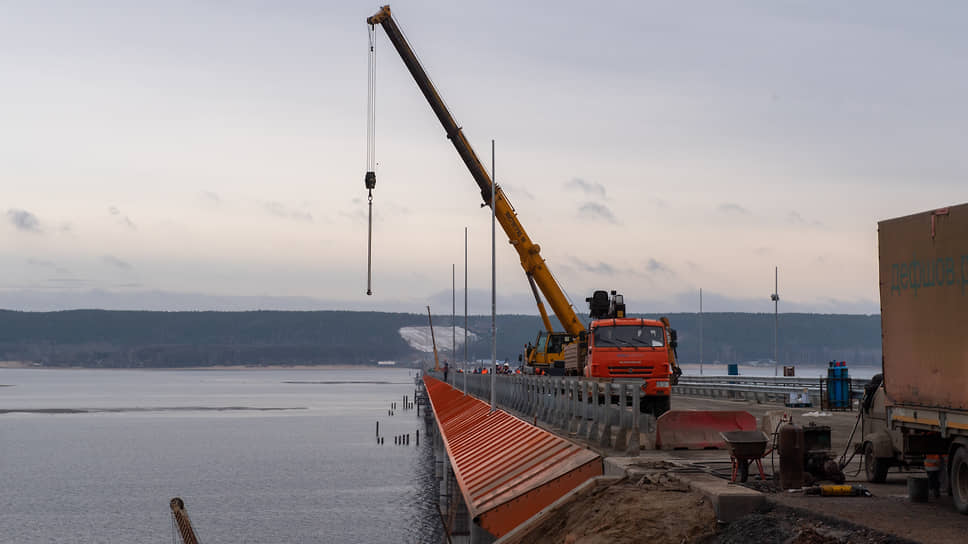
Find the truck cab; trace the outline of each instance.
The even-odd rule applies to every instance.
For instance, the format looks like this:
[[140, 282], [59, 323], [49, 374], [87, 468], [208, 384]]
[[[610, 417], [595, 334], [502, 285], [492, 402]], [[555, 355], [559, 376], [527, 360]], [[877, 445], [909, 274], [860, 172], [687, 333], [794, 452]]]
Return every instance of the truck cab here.
[[640, 408], [642, 412], [659, 415], [669, 409], [672, 377], [673, 373], [670, 358], [670, 332], [662, 321], [640, 318], [624, 318], [598, 319], [591, 323], [587, 337], [587, 349], [583, 371], [584, 377], [594, 379], [607, 379], [615, 381], [628, 379], [642, 382], [642, 398]]
[[528, 346], [526, 354], [526, 359], [528, 366], [535, 370], [539, 370], [548, 375], [560, 376], [565, 375], [564, 362], [564, 348], [574, 340], [573, 335], [561, 332], [552, 332], [540, 331], [538, 335], [534, 346]]

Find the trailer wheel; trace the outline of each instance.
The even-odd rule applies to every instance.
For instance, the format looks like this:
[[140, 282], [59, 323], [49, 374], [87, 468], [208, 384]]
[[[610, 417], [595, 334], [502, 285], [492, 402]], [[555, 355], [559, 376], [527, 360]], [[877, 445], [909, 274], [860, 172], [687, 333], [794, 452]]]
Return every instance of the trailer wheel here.
[[864, 448], [864, 463], [867, 480], [872, 483], [883, 483], [886, 479], [887, 474], [890, 467], [890, 460], [876, 457], [874, 453], [874, 448], [872, 442], [866, 442]]
[[960, 514], [968, 514], [968, 448], [961, 446], [957, 450], [953, 457], [951, 464], [950, 480], [951, 492], [955, 507]]

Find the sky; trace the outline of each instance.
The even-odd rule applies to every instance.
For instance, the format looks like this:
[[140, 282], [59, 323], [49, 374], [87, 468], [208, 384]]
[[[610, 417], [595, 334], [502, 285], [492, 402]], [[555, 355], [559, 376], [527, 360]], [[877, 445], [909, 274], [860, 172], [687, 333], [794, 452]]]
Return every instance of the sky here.
[[[411, 0], [392, 3], [395, 18], [481, 159], [490, 166], [490, 141], [496, 140], [495, 176], [578, 312], [593, 289], [622, 291], [630, 313], [698, 311], [700, 287], [705, 311], [773, 312], [774, 267], [779, 267], [780, 312], [878, 313], [876, 221], [968, 201], [968, 155], [962, 149], [968, 118], [968, 37], [962, 29], [968, 6], [959, 2], [630, 2], [436, 2]], [[458, 313], [463, 313], [464, 229], [468, 228], [468, 312], [490, 313], [491, 225], [478, 190], [381, 28], [376, 28], [376, 187], [374, 191], [373, 296], [366, 297], [365, 127], [367, 95], [367, 18], [379, 4], [353, 1], [203, 2], [0, 1], [0, 307], [25, 311], [96, 307], [115, 309], [339, 309], [450, 313], [455, 270]], [[499, 227], [496, 250], [497, 312], [537, 314], [524, 273]]]

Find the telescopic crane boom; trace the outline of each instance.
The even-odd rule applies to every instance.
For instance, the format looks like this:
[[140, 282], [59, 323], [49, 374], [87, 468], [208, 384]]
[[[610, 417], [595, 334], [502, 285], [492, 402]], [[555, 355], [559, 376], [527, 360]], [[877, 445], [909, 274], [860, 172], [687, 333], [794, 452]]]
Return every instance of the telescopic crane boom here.
[[[380, 11], [366, 20], [369, 25], [381, 25], [442, 125], [447, 135], [479, 187], [485, 205], [495, 205], [496, 218], [520, 257], [521, 265], [528, 277], [538, 287], [566, 332], [577, 337], [585, 328], [575, 313], [563, 291], [549, 270], [540, 254], [540, 246], [532, 241], [518, 219], [515, 211], [499, 185], [494, 190], [496, 203], [491, 203], [492, 180], [457, 123], [447, 108], [392, 16], [389, 6], [383, 6]], [[546, 328], [551, 332], [551, 324], [539, 300], [539, 308]]]

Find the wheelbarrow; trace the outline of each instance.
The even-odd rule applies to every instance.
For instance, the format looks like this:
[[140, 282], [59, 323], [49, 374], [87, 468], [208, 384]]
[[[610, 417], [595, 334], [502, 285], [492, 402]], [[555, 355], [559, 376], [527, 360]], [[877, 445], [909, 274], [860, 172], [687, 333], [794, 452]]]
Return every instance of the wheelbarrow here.
[[726, 431], [720, 433], [730, 452], [732, 467], [732, 474], [731, 481], [747, 482], [750, 464], [755, 462], [759, 471], [761, 480], [766, 480], [761, 459], [773, 450], [767, 451], [768, 436], [760, 430], [754, 431]]

